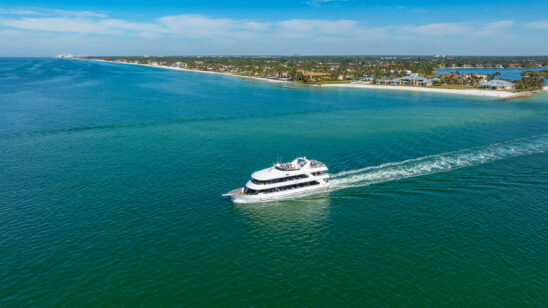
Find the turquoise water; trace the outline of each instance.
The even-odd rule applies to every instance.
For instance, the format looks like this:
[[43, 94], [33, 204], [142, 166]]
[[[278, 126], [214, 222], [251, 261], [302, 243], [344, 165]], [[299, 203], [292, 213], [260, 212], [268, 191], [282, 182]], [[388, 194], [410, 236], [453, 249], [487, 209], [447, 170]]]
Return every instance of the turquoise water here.
[[498, 72], [502, 74], [496, 78], [498, 79], [502, 78], [504, 79], [517, 80], [521, 79], [521, 73], [524, 71], [531, 71], [548, 70], [545, 66], [541, 68], [517, 68], [507, 69], [485, 68], [457, 69], [453, 68], [441, 69], [436, 69], [436, 75], [440, 75], [458, 71], [461, 74], [468, 74], [472, 73], [475, 74], [477, 73], [485, 75], [489, 74], [493, 74]]
[[[540, 307], [548, 305], [547, 287], [548, 239], [548, 97], [544, 95], [502, 102], [487, 98], [363, 89], [323, 89], [253, 81], [238, 78], [124, 65], [59, 59], [0, 59], [0, 306], [212, 306], [334, 306], [351, 305], [416, 306], [475, 305]], [[334, 192], [300, 200], [258, 205], [232, 205], [221, 198], [221, 194], [244, 184], [253, 171], [269, 166], [279, 155], [285, 160], [304, 155], [325, 162], [333, 174]]]

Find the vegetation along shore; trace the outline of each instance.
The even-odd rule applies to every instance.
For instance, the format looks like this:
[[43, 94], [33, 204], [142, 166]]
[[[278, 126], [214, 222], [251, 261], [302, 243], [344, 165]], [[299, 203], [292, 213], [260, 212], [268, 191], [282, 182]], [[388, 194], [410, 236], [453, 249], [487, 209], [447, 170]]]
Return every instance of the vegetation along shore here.
[[[530, 96], [534, 93], [546, 91], [544, 78], [548, 77], [548, 70], [542, 69], [548, 66], [548, 57], [448, 57], [444, 56], [424, 57], [398, 57], [394, 56], [364, 57], [303, 57], [299, 56], [283, 57], [234, 57], [216, 56], [204, 57], [200, 56], [190, 57], [99, 57], [76, 57], [82, 59], [150, 66], [178, 70], [227, 75], [262, 80], [272, 82], [287, 82], [317, 86], [426, 92], [494, 97], [504, 99]], [[520, 80], [502, 79], [499, 71], [485, 74], [475, 73], [462, 74], [457, 70], [470, 68], [502, 70], [510, 68], [522, 69]], [[456, 70], [443, 74], [436, 74], [436, 69], [446, 69]], [[72, 54], [59, 57], [73, 58]]]

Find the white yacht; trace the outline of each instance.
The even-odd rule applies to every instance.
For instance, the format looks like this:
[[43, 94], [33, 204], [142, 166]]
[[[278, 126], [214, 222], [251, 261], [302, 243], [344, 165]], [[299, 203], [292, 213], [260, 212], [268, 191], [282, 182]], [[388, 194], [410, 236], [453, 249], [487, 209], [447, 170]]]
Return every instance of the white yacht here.
[[251, 175], [251, 179], [247, 182], [245, 187], [233, 190], [222, 195], [229, 198], [236, 203], [248, 203], [263, 202], [288, 199], [329, 190], [329, 184], [328, 179], [329, 177], [327, 165], [314, 160], [309, 160], [305, 157], [299, 157], [288, 163], [276, 163], [271, 167], [255, 172]]

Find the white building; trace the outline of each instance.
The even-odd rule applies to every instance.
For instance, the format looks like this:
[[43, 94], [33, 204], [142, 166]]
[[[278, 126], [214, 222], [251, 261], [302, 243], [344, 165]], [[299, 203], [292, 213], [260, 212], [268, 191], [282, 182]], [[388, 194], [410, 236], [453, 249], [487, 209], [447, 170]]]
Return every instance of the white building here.
[[511, 90], [515, 89], [515, 85], [513, 83], [503, 80], [491, 80], [486, 82], [485, 82], [480, 85], [480, 88], [484, 89], [499, 90]]

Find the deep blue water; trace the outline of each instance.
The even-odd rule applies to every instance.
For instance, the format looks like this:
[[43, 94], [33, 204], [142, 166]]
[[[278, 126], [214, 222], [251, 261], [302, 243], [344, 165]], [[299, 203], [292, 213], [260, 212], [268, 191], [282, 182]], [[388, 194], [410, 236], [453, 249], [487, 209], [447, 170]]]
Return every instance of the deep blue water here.
[[[246, 80], [239, 78], [79, 60], [17, 58], [0, 60], [0, 286], [0, 306], [327, 306], [372, 305], [395, 306], [547, 306], [548, 196], [548, 98], [545, 94], [506, 102], [474, 97], [379, 90], [304, 87]], [[270, 166], [279, 155], [286, 161], [302, 155], [325, 162], [333, 175], [331, 193], [294, 201], [255, 205], [231, 205], [220, 195], [245, 183], [253, 171]]]

